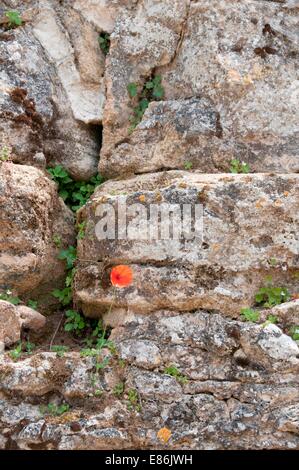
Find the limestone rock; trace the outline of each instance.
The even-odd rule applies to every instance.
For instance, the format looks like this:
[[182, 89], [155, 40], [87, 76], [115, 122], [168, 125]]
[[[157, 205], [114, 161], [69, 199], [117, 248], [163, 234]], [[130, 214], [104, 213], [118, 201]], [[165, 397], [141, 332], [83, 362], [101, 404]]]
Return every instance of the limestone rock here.
[[28, 307], [20, 305], [21, 306], [15, 306], [8, 302], [0, 300], [0, 341], [5, 343], [3, 344], [9, 346], [20, 340], [20, 336], [22, 328], [23, 327], [37, 332], [42, 329], [46, 321], [45, 317], [38, 312]]
[[1, 56], [0, 71], [0, 151], [5, 147], [9, 147], [12, 161], [39, 166], [33, 157], [37, 153], [44, 153], [48, 165], [62, 164], [75, 179], [86, 180], [96, 173], [101, 135], [101, 124], [104, 99], [102, 84], [105, 58], [99, 46], [97, 30], [74, 9], [71, 4], [63, 5], [59, 2], [31, 0], [11, 7], [18, 8], [24, 19], [23, 26], [7, 31], [1, 30], [0, 52]]
[[[18, 449], [40, 448], [45, 449], [103, 449], [144, 448], [159, 449], [163, 447], [156, 436], [160, 428], [166, 426], [172, 433], [168, 446], [172, 449], [297, 449], [299, 445], [298, 422], [298, 383], [299, 359], [273, 354], [273, 337], [280, 338], [284, 336], [278, 328], [234, 321], [217, 314], [200, 311], [179, 314], [169, 311], [160, 311], [150, 316], [139, 314], [113, 330], [113, 340], [119, 354], [117, 358], [105, 351], [110, 363], [96, 375], [94, 371], [95, 362], [93, 357], [82, 358], [77, 352], [69, 352], [60, 358], [54, 353], [38, 353], [18, 362], [0, 361], [0, 436], [4, 441], [9, 438]], [[150, 360], [150, 350], [160, 354], [159, 361], [153, 362], [149, 370], [147, 360], [140, 361], [138, 351], [129, 353], [128, 338], [137, 345], [140, 352], [147, 345]], [[41, 416], [40, 405], [40, 404], [68, 402], [70, 409], [56, 418], [45, 413]], [[118, 381], [124, 384], [123, 396], [115, 396], [113, 382], [107, 382], [106, 377], [112, 373], [119, 376]], [[182, 381], [164, 371], [172, 363], [186, 380]], [[137, 395], [137, 400], [130, 407], [129, 390]], [[244, 348], [243, 358], [231, 352]], [[119, 368], [119, 359], [124, 360], [124, 368]], [[289, 338], [295, 349], [299, 347]]]
[[4, 301], [0, 300], [0, 342], [2, 342], [8, 346], [13, 344], [20, 340], [20, 334], [21, 328], [19, 318], [16, 313], [16, 309], [11, 303]]
[[65, 263], [57, 259], [58, 251], [53, 241], [54, 234], [60, 236], [65, 246], [73, 244], [75, 236], [73, 222], [73, 215], [58, 196], [56, 186], [43, 172], [32, 167], [5, 162], [0, 165], [0, 267], [0, 281], [1, 291], [8, 289], [12, 290], [19, 296], [30, 292], [31, 298], [36, 298], [48, 292], [53, 288], [59, 286], [65, 275]]
[[[185, 162], [190, 162], [194, 168], [204, 173], [229, 171], [231, 158], [248, 163], [252, 172], [298, 172], [298, 88], [296, 71], [298, 67], [298, 15], [296, 10], [281, 2], [261, 2], [243, 0], [233, 1], [206, 0], [199, 2], [184, 1], [172, 2], [166, 14], [163, 7], [148, 1], [139, 2], [137, 10], [132, 16], [123, 15], [118, 19], [112, 39], [112, 45], [105, 77], [107, 84], [107, 99], [104, 123], [104, 145], [101, 153], [100, 170], [109, 176], [132, 173], [139, 173], [170, 168], [184, 168]], [[134, 109], [125, 87], [131, 82], [144, 83], [153, 73], [161, 74], [166, 103], [152, 103], [136, 130], [129, 136], [129, 119]], [[217, 128], [210, 128], [208, 115], [205, 122], [199, 119], [204, 126], [188, 125], [184, 132], [184, 124], [202, 113], [202, 101], [210, 103], [207, 112], [217, 117]], [[154, 22], [155, 28], [149, 33], [143, 25], [144, 34], [137, 29], [141, 20], [145, 25]], [[167, 29], [160, 35], [161, 21]], [[173, 41], [170, 40], [169, 30], [174, 32]], [[176, 121], [183, 121], [183, 125], [175, 125]]]
[[[170, 308], [182, 311], [197, 308], [213, 309], [232, 316], [239, 316], [241, 308], [253, 305], [255, 294], [265, 284], [267, 276], [272, 276], [273, 285], [288, 288], [291, 293], [296, 292], [297, 281], [295, 274], [298, 269], [298, 241], [296, 233], [298, 206], [298, 175], [202, 175], [196, 172], [170, 172], [150, 174], [120, 181], [108, 182], [98, 188], [93, 197], [80, 212], [80, 220], [86, 220], [85, 238], [79, 242], [78, 253], [79, 264], [76, 276], [76, 298], [86, 315], [97, 316], [106, 313], [112, 302], [114, 308], [125, 308], [129, 311], [142, 309], [145, 313], [164, 308]], [[149, 239], [149, 208], [152, 204], [160, 210], [163, 204], [203, 204], [203, 238], [195, 237], [189, 240], [172, 238], [173, 233], [169, 232], [171, 239]], [[120, 289], [115, 293], [108, 279], [110, 267], [124, 262], [130, 265], [134, 274], [133, 284], [126, 289]], [[97, 229], [105, 210], [111, 210], [109, 217], [116, 239], [98, 239]], [[127, 238], [119, 239], [113, 224], [114, 218], [120, 211], [127, 216]], [[145, 212], [142, 221], [132, 226], [135, 215], [129, 210], [137, 202]], [[271, 266], [271, 258], [276, 258], [277, 265]], [[164, 218], [160, 228], [166, 223]]]

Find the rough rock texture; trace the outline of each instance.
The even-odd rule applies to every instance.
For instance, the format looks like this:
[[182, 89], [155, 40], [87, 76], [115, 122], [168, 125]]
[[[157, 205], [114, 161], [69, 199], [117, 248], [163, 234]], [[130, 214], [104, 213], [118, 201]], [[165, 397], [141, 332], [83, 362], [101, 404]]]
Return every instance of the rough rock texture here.
[[[137, 177], [123, 181], [108, 182], [98, 188], [93, 197], [80, 212], [80, 220], [86, 220], [85, 238], [79, 242], [79, 267], [76, 277], [76, 298], [85, 313], [92, 316], [103, 313], [113, 300], [113, 308], [120, 307], [147, 312], [162, 308], [185, 310], [200, 308], [216, 309], [231, 316], [239, 315], [240, 308], [253, 304], [255, 294], [267, 276], [272, 275], [274, 284], [288, 287], [295, 294], [298, 283], [299, 253], [298, 228], [299, 179], [297, 175], [207, 175], [175, 171]], [[124, 210], [117, 205], [126, 202], [128, 210], [133, 203], [140, 203], [149, 216], [149, 206], [154, 203], [159, 209], [165, 204], [203, 204], [203, 238], [149, 241], [147, 236], [150, 225], [138, 227], [144, 238], [136, 241], [136, 231], [132, 240], [99, 240], [96, 235], [97, 226], [103, 215], [101, 208], [109, 206], [124, 214]], [[115, 293], [113, 288], [106, 285], [106, 279], [109, 266], [123, 263], [130, 263], [135, 274], [133, 286]], [[128, 212], [127, 217], [129, 233], [132, 214]], [[276, 260], [275, 267], [271, 266], [271, 258]]]
[[[264, 326], [235, 322], [218, 315], [199, 311], [180, 315], [167, 311], [160, 311], [149, 317], [137, 315], [126, 324], [114, 330], [112, 337], [118, 349], [118, 358], [113, 358], [107, 349], [102, 355], [110, 358], [110, 364], [99, 374], [94, 374], [95, 358], [82, 358], [76, 353], [66, 353], [62, 358], [53, 353], [37, 354], [30, 358], [14, 363], [7, 358], [0, 365], [1, 382], [0, 427], [6, 448], [34, 449], [38, 445], [44, 448], [77, 449], [163, 448], [157, 437], [158, 430], [165, 426], [173, 432], [168, 447], [191, 449], [287, 449], [294, 449], [299, 447], [298, 396], [299, 347], [275, 325]], [[67, 401], [72, 407], [62, 417], [52, 417], [41, 413], [40, 404], [46, 404], [50, 401], [60, 403]], [[181, 382], [163, 371], [170, 364], [174, 364], [188, 380]], [[128, 392], [131, 388], [137, 391], [140, 410], [129, 409]], [[120, 399], [113, 395], [115, 384], [125, 382], [125, 393]], [[9, 395], [15, 396], [14, 403], [6, 404]], [[123, 368], [119, 366], [119, 358], [126, 362]]]
[[0, 300], [0, 341], [9, 346], [20, 340], [22, 327], [37, 332], [43, 328], [46, 320], [45, 317], [35, 310], [26, 306], [21, 305], [19, 306], [15, 306], [8, 302]]
[[[299, 241], [298, 236], [299, 191], [298, 140], [298, 1], [236, 0], [65, 0], [4, 0], [0, 9], [0, 157], [9, 150], [14, 161], [33, 166], [0, 163], [0, 287], [34, 299], [57, 286], [64, 275], [63, 263], [58, 262], [52, 235], [60, 235], [65, 247], [74, 243], [73, 217], [58, 197], [54, 183], [35, 167], [62, 163], [76, 179], [87, 179], [96, 172], [100, 142], [100, 123], [104, 125], [99, 172], [119, 179], [104, 183], [77, 216], [81, 228], [73, 289], [74, 307], [89, 317], [102, 318], [106, 327], [112, 327], [110, 349], [81, 353], [75, 340], [68, 353], [48, 351], [63, 329], [63, 315], [46, 345], [35, 353], [22, 352], [19, 361], [3, 349], [3, 344], [12, 345], [20, 339], [20, 327], [36, 329], [44, 320], [26, 309], [1, 302], [0, 316], [0, 449], [299, 449], [299, 346], [290, 336], [299, 323], [298, 308]], [[147, 240], [147, 217], [134, 224], [136, 202], [144, 215], [151, 205], [163, 210], [165, 204], [202, 206], [202, 238]], [[273, 286], [288, 288], [290, 301], [270, 308], [260, 307], [258, 322], [240, 322], [240, 308], [255, 306], [255, 295], [271, 275]], [[130, 118], [146, 80], [160, 74], [165, 94], [160, 101], [152, 101], [135, 130], [129, 133]], [[107, 212], [107, 228], [114, 223], [113, 212], [123, 219], [127, 202], [130, 239], [99, 240], [100, 218]], [[129, 264], [133, 272], [133, 283], [125, 289], [112, 289], [109, 275], [112, 265]], [[23, 26], [7, 31], [6, 9], [18, 9], [22, 14]], [[230, 160], [234, 158], [249, 164], [251, 175], [229, 175]], [[105, 58], [98, 44], [98, 33], [110, 32], [111, 48]], [[169, 442], [163, 446], [157, 434], [164, 426], [172, 432]], [[175, 211], [170, 235], [176, 234], [182, 220]], [[60, 416], [53, 416], [53, 407], [68, 403], [69, 409]], [[138, 84], [138, 96], [131, 100], [127, 87], [130, 82]], [[165, 230], [165, 224], [158, 220], [157, 230]]]
[[1, 290], [11, 289], [17, 294], [35, 293], [38, 297], [60, 283], [65, 275], [65, 263], [57, 259], [58, 251], [53, 241], [54, 234], [60, 236], [66, 246], [74, 243], [75, 233], [73, 222], [73, 215], [58, 196], [56, 186], [42, 171], [28, 166], [4, 162], [0, 164], [0, 284]]
[[[97, 172], [98, 153], [100, 148], [102, 111], [104, 100], [102, 81], [105, 59], [98, 42], [99, 28], [84, 19], [79, 10], [73, 8], [72, 1], [64, 5], [57, 1], [33, 1], [24, 2], [5, 2], [6, 8], [0, 8], [0, 14], [9, 7], [19, 8], [25, 23], [16, 29], [6, 31], [4, 23], [1, 33], [0, 50], [0, 129], [1, 133], [0, 146], [9, 146], [14, 161], [38, 166], [48, 164], [61, 164], [66, 167], [74, 178], [82, 180], [88, 179]], [[42, 152], [47, 160], [41, 163], [35, 155]]]
[[[104, 143], [99, 170], [112, 177], [124, 173], [139, 173], [166, 168], [184, 168], [184, 162], [191, 162], [194, 168], [204, 173], [228, 171], [230, 159], [236, 158], [249, 164], [252, 171], [298, 172], [298, 44], [298, 10], [287, 3], [250, 0], [205, 0], [198, 2], [182, 1], [156, 2], [145, 0], [139, 2], [135, 13], [119, 16], [112, 38], [111, 50], [106, 71], [107, 97], [104, 121]], [[132, 104], [127, 92], [127, 84], [131, 82], [143, 83], [152, 73], [161, 74], [167, 102], [152, 103], [133, 135], [128, 135], [129, 118], [132, 113]]]

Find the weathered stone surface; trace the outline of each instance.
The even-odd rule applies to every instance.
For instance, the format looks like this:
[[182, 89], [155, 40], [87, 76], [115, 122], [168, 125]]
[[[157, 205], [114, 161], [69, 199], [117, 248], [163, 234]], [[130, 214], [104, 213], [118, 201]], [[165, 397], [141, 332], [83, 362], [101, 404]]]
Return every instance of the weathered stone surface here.
[[1, 9], [0, 14], [10, 7], [18, 8], [25, 22], [22, 26], [8, 31], [0, 30], [2, 40], [0, 46], [1, 61], [0, 66], [0, 149], [5, 146], [10, 147], [12, 160], [37, 166], [34, 155], [43, 151], [48, 165], [61, 164], [66, 167], [74, 178], [83, 180], [88, 179], [97, 172], [97, 166], [101, 132], [100, 127], [95, 125], [101, 124], [104, 98], [102, 86], [105, 59], [98, 43], [98, 31], [74, 9], [70, 3], [62, 5], [57, 1], [33, 1], [27, 2], [15, 2], [11, 6], [8, 1], [6, 9]]
[[[184, 162], [191, 162], [194, 168], [204, 173], [228, 171], [231, 159], [235, 158], [249, 163], [251, 171], [298, 172], [298, 44], [298, 15], [296, 9], [288, 8], [283, 2], [207, 0], [196, 2], [171, 2], [172, 6], [164, 15], [164, 3], [153, 6], [153, 2], [140, 2], [134, 16], [120, 16], [113, 35], [111, 51], [106, 72], [107, 98], [104, 137], [100, 170], [109, 176], [130, 173], [140, 173], [167, 168], [184, 168]], [[166, 102], [151, 104], [142, 121], [132, 135], [128, 135], [129, 119], [133, 109], [125, 86], [131, 82], [143, 83], [154, 71], [162, 76]], [[144, 28], [144, 34], [137, 29], [138, 21], [147, 22], [149, 10], [156, 27], [150, 35]], [[167, 34], [159, 35], [160, 15], [163, 15], [163, 26], [178, 33], [173, 43], [169, 42]], [[217, 116], [217, 128], [210, 128], [210, 119], [207, 113]], [[210, 103], [206, 115], [197, 120], [202, 113], [202, 101]], [[196, 116], [193, 127], [189, 122]], [[166, 47], [169, 54], [163, 54]], [[142, 57], [142, 71], [139, 61]], [[193, 96], [193, 104], [188, 100]]]
[[35, 310], [25, 306], [15, 306], [8, 302], [0, 300], [0, 341], [9, 346], [20, 340], [20, 335], [22, 327], [37, 332], [43, 328], [46, 320], [45, 317]]
[[[232, 316], [239, 315], [240, 309], [253, 304], [255, 294], [270, 274], [273, 278], [273, 285], [288, 287], [291, 292], [296, 292], [298, 263], [297, 215], [298, 211], [298, 175], [287, 176], [253, 175], [206, 175], [184, 172], [166, 172], [161, 174], [151, 174], [120, 181], [108, 182], [98, 188], [94, 196], [80, 212], [80, 220], [87, 221], [85, 238], [79, 242], [79, 267], [76, 277], [76, 299], [87, 315], [93, 316], [102, 315], [113, 302], [113, 308], [139, 309], [148, 312], [163, 308], [186, 310], [197, 308], [215, 309]], [[189, 240], [180, 239], [148, 240], [147, 226], [139, 224], [144, 236], [139, 241], [133, 232], [132, 240], [97, 240], [96, 227], [102, 216], [100, 209], [110, 204], [117, 212], [117, 204], [126, 202], [128, 210], [133, 203], [142, 203], [146, 211], [150, 204], [170, 203], [175, 204], [203, 204], [203, 244], [200, 238]], [[134, 273], [134, 282], [129, 288], [116, 291], [106, 283], [109, 267], [124, 262], [131, 265]], [[272, 267], [270, 259], [275, 259], [277, 264]], [[132, 213], [126, 217], [132, 224]], [[124, 212], [123, 205], [118, 210]], [[98, 207], [99, 213], [94, 215]]]
[[[160, 311], [150, 316], [138, 315], [114, 330], [112, 338], [118, 350], [119, 358], [113, 358], [108, 351], [102, 353], [111, 360], [102, 372], [94, 373], [95, 358], [81, 358], [79, 354], [72, 352], [60, 357], [53, 353], [36, 354], [18, 362], [3, 360], [0, 364], [1, 381], [0, 392], [4, 393], [0, 400], [0, 434], [4, 441], [8, 438], [19, 448], [31, 449], [38, 444], [45, 449], [82, 449], [163, 448], [156, 435], [163, 425], [172, 431], [169, 448], [200, 449], [247, 449], [299, 448], [298, 417], [298, 393], [299, 347], [275, 325], [265, 326], [227, 320], [223, 316], [200, 311], [178, 315], [169, 311]], [[59, 417], [41, 415], [40, 404], [48, 405], [50, 395], [52, 403], [69, 402], [70, 410]], [[106, 378], [113, 373], [126, 388], [122, 397], [115, 398], [112, 384]], [[151, 351], [159, 352], [159, 361], [153, 361], [150, 355], [141, 362], [135, 345], [141, 351], [151, 344]], [[165, 373], [165, 366], [174, 365], [188, 379], [182, 382]], [[138, 409], [129, 409], [128, 392], [131, 388], [138, 394]], [[282, 345], [281, 337], [290, 345], [286, 348], [282, 347], [283, 355], [277, 353], [277, 344]], [[119, 359], [125, 360], [125, 368], [118, 367]], [[232, 351], [243, 351], [243, 359], [238, 355]], [[14, 402], [10, 402], [9, 396], [14, 396]]]
[[128, 83], [142, 81], [143, 77], [151, 76], [153, 70], [158, 66], [166, 65], [174, 59], [180, 40], [183, 27], [186, 18], [189, 1], [167, 0], [163, 2], [153, 2], [149, 0], [143, 0], [138, 2], [135, 12], [124, 11], [117, 19], [111, 39], [111, 45], [105, 73], [106, 93], [106, 102], [104, 110], [103, 122], [104, 126], [103, 143], [101, 154], [100, 172], [113, 173], [112, 169], [108, 170], [109, 164], [107, 160], [115, 147], [120, 141], [128, 136], [129, 117], [132, 113], [131, 105], [127, 90]]
[[1, 290], [11, 289], [18, 295], [29, 293], [39, 296], [60, 283], [65, 274], [65, 263], [57, 259], [58, 251], [53, 241], [53, 235], [59, 235], [63, 241], [64, 247], [74, 243], [75, 234], [73, 224], [73, 215], [58, 196], [56, 186], [43, 172], [32, 167], [10, 163], [0, 163], [0, 282]]

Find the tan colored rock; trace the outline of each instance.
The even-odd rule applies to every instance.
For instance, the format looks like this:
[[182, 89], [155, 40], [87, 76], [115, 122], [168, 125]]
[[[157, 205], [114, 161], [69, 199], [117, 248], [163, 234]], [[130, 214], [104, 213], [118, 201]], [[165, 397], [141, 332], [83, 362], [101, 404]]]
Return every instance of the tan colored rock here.
[[[79, 264], [75, 282], [75, 298], [87, 316], [100, 316], [107, 311], [112, 303], [113, 309], [126, 308], [128, 312], [141, 310], [148, 313], [164, 307], [183, 311], [198, 308], [206, 308], [220, 311], [231, 316], [238, 316], [242, 307], [253, 305], [255, 294], [265, 284], [267, 276], [272, 275], [274, 286], [287, 287], [291, 293], [297, 292], [297, 280], [294, 274], [298, 268], [297, 214], [298, 210], [298, 175], [203, 175], [196, 173], [174, 172], [150, 174], [120, 181], [107, 182], [98, 188], [93, 197], [80, 212], [79, 219], [87, 222], [85, 238], [79, 242], [78, 252]], [[203, 238], [183, 239], [149, 240], [147, 219], [150, 204], [160, 209], [163, 203], [180, 204], [203, 204]], [[112, 210], [127, 211], [127, 227], [132, 239], [97, 239], [97, 232], [102, 210], [107, 207]], [[133, 284], [127, 288], [114, 291], [109, 280], [109, 267], [123, 263], [131, 265], [134, 277]], [[130, 214], [130, 207], [136, 203], [141, 204], [146, 214], [145, 219], [139, 226], [131, 228], [136, 215]], [[271, 266], [271, 258], [276, 258], [277, 265]], [[117, 205], [126, 201], [127, 209]], [[142, 234], [143, 239], [137, 239]]]
[[[107, 85], [107, 100], [104, 123], [104, 145], [101, 152], [100, 171], [109, 176], [119, 176], [120, 171], [124, 174], [146, 172], [172, 168], [183, 169], [186, 161], [203, 173], [229, 171], [231, 159], [248, 162], [252, 172], [298, 172], [298, 89], [296, 72], [298, 68], [298, 15], [295, 9], [288, 9], [283, 2], [267, 2], [266, 9], [264, 2], [248, 1], [207, 0], [192, 2], [186, 1], [172, 2], [172, 6], [165, 14], [164, 3], [154, 7], [152, 2], [140, 2], [134, 16], [121, 16], [116, 24], [110, 55], [105, 77]], [[161, 75], [165, 93], [164, 102], [151, 104], [140, 125], [129, 135], [130, 117], [136, 104], [129, 99], [125, 86], [132, 81], [142, 85], [153, 72]], [[179, 31], [176, 48], [167, 34], [160, 35], [158, 29], [160, 20], [167, 29]], [[210, 116], [217, 116], [217, 128], [210, 128]], [[210, 102], [202, 122], [202, 102]], [[156, 27], [149, 33], [145, 28], [153, 20]], [[138, 30], [139, 21], [143, 22], [143, 33]], [[170, 54], [163, 53], [166, 46]]]
[[20, 334], [21, 330], [20, 321], [18, 315], [17, 315], [15, 306], [8, 302], [0, 300], [0, 342], [5, 343], [3, 344], [9, 346], [20, 340]]
[[180, 1], [176, 0], [168, 0], [161, 2], [153, 2], [149, 0], [141, 0], [134, 11], [123, 11], [117, 19], [111, 39], [111, 44], [109, 56], [107, 60], [105, 77], [106, 89], [106, 101], [103, 122], [104, 126], [103, 143], [101, 154], [100, 172], [107, 172], [107, 161], [115, 146], [128, 137], [129, 117], [132, 113], [132, 107], [126, 86], [131, 82], [139, 82], [143, 83], [144, 77], [150, 77], [156, 67], [169, 64], [173, 59], [180, 42], [183, 26], [186, 19], [189, 0]]
[[42, 329], [45, 325], [46, 321], [46, 318], [37, 311], [24, 305], [18, 305], [20, 306], [16, 307], [17, 314], [19, 318], [21, 326], [37, 332]]
[[64, 204], [62, 200], [58, 195], [55, 183], [41, 171], [32, 167], [10, 163], [1, 163], [0, 168], [0, 271], [0, 284], [1, 290], [11, 289], [19, 296], [30, 292], [31, 298], [37, 298], [59, 286], [65, 277], [65, 262], [57, 260], [58, 250], [53, 241], [54, 235], [60, 236], [64, 246], [73, 245], [75, 238], [72, 213]]

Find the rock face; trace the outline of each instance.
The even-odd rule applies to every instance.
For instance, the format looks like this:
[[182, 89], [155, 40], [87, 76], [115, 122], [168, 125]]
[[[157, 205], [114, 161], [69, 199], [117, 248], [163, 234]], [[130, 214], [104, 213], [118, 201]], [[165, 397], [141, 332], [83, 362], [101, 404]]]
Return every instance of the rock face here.
[[2, 59], [0, 66], [0, 114], [1, 146], [10, 146], [13, 161], [39, 166], [34, 155], [42, 151], [48, 165], [62, 164], [75, 179], [86, 180], [96, 173], [101, 137], [101, 124], [104, 99], [102, 80], [105, 59], [98, 42], [98, 37], [101, 30], [86, 20], [71, 2], [64, 6], [59, 1], [33, 1], [25, 2], [4, 2], [13, 9], [18, 7], [24, 21], [23, 27], [1, 32], [0, 54]]
[[[45, 449], [80, 449], [165, 448], [157, 437], [158, 430], [165, 426], [173, 433], [166, 448], [181, 449], [294, 449], [299, 447], [298, 425], [298, 385], [299, 347], [275, 325], [266, 326], [246, 324], [226, 319], [222, 316], [202, 311], [180, 314], [168, 311], [160, 311], [148, 317], [137, 314], [124, 325], [114, 329], [112, 338], [118, 350], [118, 357], [112, 357], [107, 349], [101, 354], [111, 361], [101, 374], [94, 374], [95, 358], [80, 358], [79, 353], [66, 353], [62, 358], [53, 353], [43, 353], [16, 363], [7, 360], [0, 365], [1, 382], [0, 389], [4, 396], [9, 393], [19, 398], [8, 406], [5, 399], [0, 400], [0, 428], [5, 441], [9, 434], [10, 442], [22, 449], [32, 449], [41, 444]], [[36, 402], [45, 403], [50, 395], [52, 403], [68, 402], [71, 409], [61, 417], [52, 417], [42, 413]], [[125, 383], [124, 393], [119, 399], [114, 395], [115, 384]], [[174, 364], [180, 372], [178, 379], [168, 374], [165, 368]], [[137, 402], [129, 401], [129, 390], [136, 392]], [[120, 368], [120, 359], [124, 362]]]
[[[299, 251], [298, 228], [299, 191], [298, 126], [298, 1], [238, 0], [70, 0], [66, 2], [43, 0], [5, 0], [0, 8], [0, 161], [9, 153], [13, 162], [0, 162], [0, 290], [12, 289], [16, 294], [34, 299], [58, 285], [65, 275], [64, 263], [58, 261], [53, 237], [60, 235], [64, 248], [75, 243], [73, 216], [57, 196], [57, 189], [42, 169], [47, 165], [63, 164], [75, 179], [87, 179], [96, 172], [99, 157], [100, 125], [104, 125], [99, 170], [107, 177], [118, 177], [101, 185], [77, 215], [78, 238], [76, 270], [73, 282], [73, 308], [91, 318], [101, 318], [110, 334], [108, 348], [79, 351], [78, 340], [67, 353], [61, 347], [56, 354], [52, 347], [55, 335], [64, 328], [60, 322], [48, 342], [35, 353], [21, 351], [19, 360], [9, 351], [2, 351], [20, 340], [21, 328], [37, 330], [45, 319], [26, 307], [0, 302], [0, 449], [299, 449], [299, 385], [298, 306]], [[148, 82], [161, 75], [162, 94], [151, 101], [134, 130], [129, 120], [151, 88]], [[120, 263], [131, 266], [134, 281], [125, 288], [111, 287], [110, 269]], [[9, 30], [4, 11], [17, 8], [22, 13], [23, 25]], [[232, 159], [249, 164], [249, 174], [229, 174]], [[109, 32], [111, 44], [107, 57], [100, 48], [98, 34]], [[266, 285], [272, 300], [257, 306], [256, 293]], [[242, 322], [240, 311], [245, 307], [256, 309]], [[160, 430], [167, 428], [170, 441], [162, 443]]]
[[[297, 175], [206, 175], [184, 172], [166, 172], [153, 175], [145, 175], [122, 181], [108, 182], [98, 188], [94, 196], [81, 211], [80, 218], [86, 222], [85, 238], [79, 243], [79, 268], [76, 277], [76, 294], [79, 304], [87, 315], [102, 314], [113, 301], [113, 308], [121, 307], [136, 311], [142, 308], [145, 313], [164, 308], [191, 310], [197, 308], [214, 309], [231, 316], [239, 315], [240, 309], [253, 304], [255, 295], [270, 274], [274, 285], [287, 286], [295, 293], [299, 282], [295, 273], [298, 268], [298, 239], [294, 229], [298, 226], [299, 180]], [[164, 204], [172, 204], [179, 208], [182, 203], [202, 207], [202, 236], [187, 241], [181, 233], [179, 239], [149, 240], [150, 227], [153, 231], [153, 220], [149, 221], [150, 212], [154, 206], [161, 213]], [[98, 238], [97, 229], [107, 208], [116, 214], [127, 212], [127, 234], [129, 238], [119, 239], [119, 229], [115, 240]], [[107, 288], [105, 280], [110, 266], [122, 263], [131, 263], [134, 274], [134, 284], [127, 289], [114, 293], [113, 287]], [[145, 219], [136, 228], [132, 211], [136, 203], [140, 204], [139, 209], [145, 211]], [[275, 266], [271, 266], [271, 259], [276, 259]], [[163, 218], [160, 228], [167, 222]]]
[[37, 332], [43, 328], [45, 324], [45, 317], [38, 312], [26, 306], [15, 306], [8, 302], [0, 300], [0, 341], [9, 346], [20, 340], [22, 327], [32, 330]]
[[74, 243], [75, 234], [73, 223], [73, 215], [58, 196], [56, 186], [42, 171], [28, 166], [4, 162], [0, 164], [0, 281], [1, 291], [8, 289], [13, 290], [17, 295], [34, 293], [38, 296], [56, 286], [65, 277], [65, 269], [64, 262], [57, 259], [58, 251], [53, 240], [54, 235], [60, 236], [66, 246]]
[[[182, 1], [156, 2], [145, 0], [138, 3], [136, 13], [119, 16], [112, 38], [111, 51], [106, 71], [107, 94], [104, 122], [104, 143], [99, 170], [110, 176], [117, 176], [121, 173], [140, 173], [168, 168], [184, 168], [184, 162], [191, 162], [194, 168], [204, 173], [229, 171], [230, 159], [235, 158], [249, 163], [251, 171], [298, 172], [298, 85], [297, 81], [298, 57], [298, 10], [285, 2], [208, 0], [198, 2]], [[128, 135], [129, 118], [132, 113], [132, 103], [127, 91], [127, 84], [131, 82], [144, 83], [147, 78], [158, 73], [162, 76], [166, 102], [151, 104], [141, 123], [132, 135]]]

